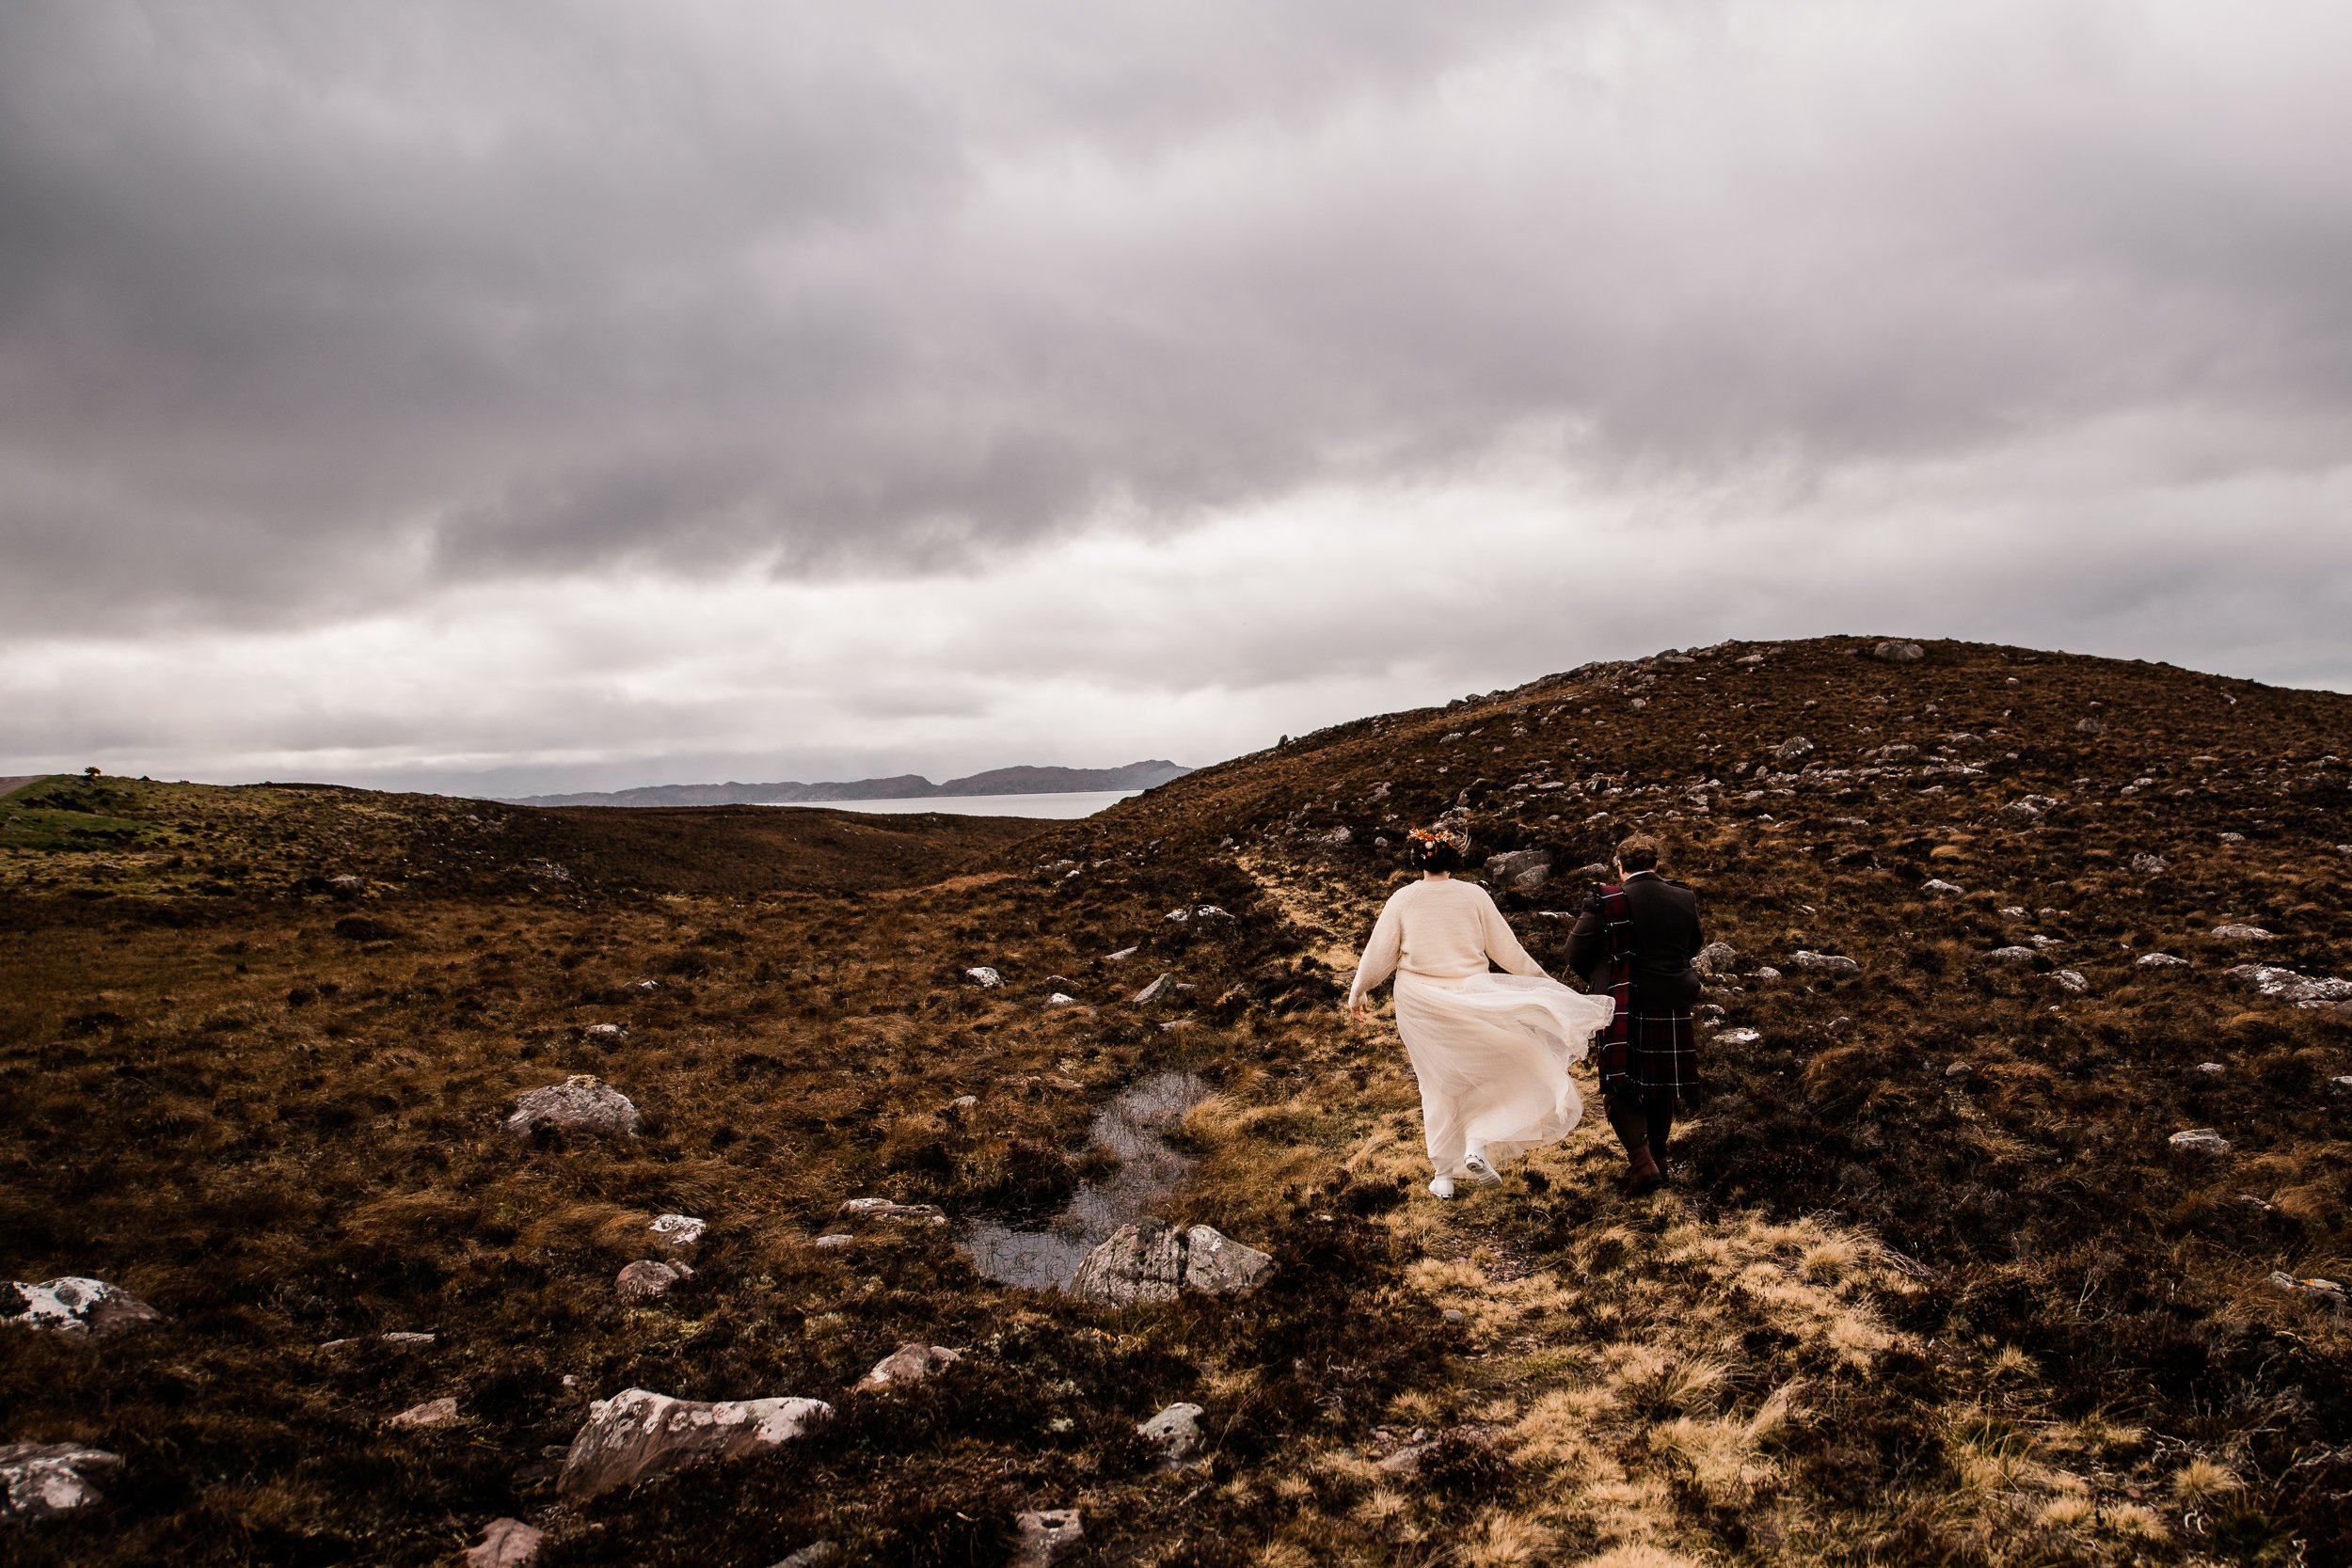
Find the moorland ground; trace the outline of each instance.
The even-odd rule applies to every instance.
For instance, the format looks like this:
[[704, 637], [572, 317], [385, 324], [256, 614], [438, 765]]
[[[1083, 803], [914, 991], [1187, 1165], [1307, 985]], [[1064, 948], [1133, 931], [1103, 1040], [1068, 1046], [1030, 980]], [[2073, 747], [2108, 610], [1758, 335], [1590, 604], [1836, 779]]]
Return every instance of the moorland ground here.
[[[2341, 975], [2352, 942], [2351, 699], [2115, 661], [1945, 642], [1902, 664], [1845, 639], [1668, 653], [1287, 740], [1072, 824], [767, 811], [555, 812], [323, 788], [37, 779], [0, 804], [0, 1276], [108, 1278], [168, 1314], [164, 1325], [100, 1339], [0, 1333], [0, 1442], [82, 1440], [126, 1457], [99, 1509], [0, 1533], [0, 1556], [36, 1563], [446, 1562], [498, 1514], [545, 1526], [548, 1563], [768, 1563], [818, 1538], [876, 1563], [1002, 1561], [1017, 1509], [1080, 1508], [1084, 1561], [1117, 1563], [2307, 1562], [2352, 1560], [2352, 1344], [2339, 1306], [2272, 1277], [2345, 1276], [2352, 1017], [2259, 990], [2243, 966]], [[1625, 1201], [1599, 1118], [1456, 1205], [1425, 1196], [1413, 1088], [1392, 1035], [1339, 1012], [1352, 951], [1399, 872], [1384, 837], [1458, 807], [1486, 850], [1550, 849], [1551, 882], [1497, 895], [1533, 951], [1553, 964], [1593, 862], [1635, 826], [1658, 832], [1736, 958], [1708, 990], [1710, 1101], [1686, 1131], [1673, 1189]], [[1088, 1122], [1121, 1085], [1177, 1065], [1215, 1086], [1180, 1132], [1200, 1165], [1171, 1212], [1268, 1249], [1279, 1272], [1257, 1295], [1109, 1311], [980, 1279], [946, 1230], [844, 1219], [852, 1196], [937, 1203], [960, 1218], [1041, 1219], [1104, 1164]], [[786, 1449], [572, 1505], [552, 1480], [590, 1402], [633, 1386], [691, 1398], [826, 1397], [836, 1419]], [[645, 1115], [634, 1140], [507, 1132], [515, 1096], [578, 1071], [607, 1079]], [[692, 1277], [657, 1303], [621, 1301], [612, 1277], [666, 1210], [710, 1221]], [[1133, 1427], [1180, 1398], [1207, 1410], [1206, 1465], [1163, 1472]], [[963, 1360], [907, 1390], [847, 1393], [866, 1367], [908, 1338], [961, 1348]], [[386, 1418], [446, 1395], [461, 1420], [413, 1432]], [[1414, 1472], [1379, 1466], [1417, 1428], [1441, 1435]], [[2213, 1128], [2227, 1153], [2175, 1150], [2171, 1132]], [[1852, 974], [1802, 968], [1800, 952], [1850, 957]]]

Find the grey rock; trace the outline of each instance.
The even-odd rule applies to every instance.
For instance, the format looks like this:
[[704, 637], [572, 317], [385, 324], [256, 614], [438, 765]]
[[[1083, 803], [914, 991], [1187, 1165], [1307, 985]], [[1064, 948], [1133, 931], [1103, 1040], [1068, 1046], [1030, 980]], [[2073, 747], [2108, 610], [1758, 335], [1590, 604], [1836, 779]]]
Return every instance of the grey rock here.
[[1961, 895], [1964, 890], [1958, 885], [1941, 879], [1931, 879], [1922, 884], [1921, 892], [1931, 895], [1947, 896]]
[[0, 1486], [5, 1486], [5, 1511], [9, 1517], [42, 1518], [69, 1514], [100, 1502], [103, 1497], [91, 1478], [110, 1475], [123, 1465], [120, 1455], [74, 1443], [37, 1444], [19, 1443], [0, 1446]]
[[1956, 1060], [1947, 1066], [1944, 1074], [1948, 1078], [1960, 1078], [1971, 1074], [1972, 1069], [1968, 1062]]
[[1377, 1469], [1390, 1476], [1410, 1476], [1418, 1473], [1427, 1457], [1442, 1444], [1453, 1442], [1490, 1450], [1494, 1445], [1493, 1433], [1486, 1427], [1464, 1425], [1445, 1429], [1434, 1434], [1416, 1431], [1414, 1438], [1378, 1462]]
[[2050, 978], [2069, 994], [2086, 994], [2090, 988], [2089, 979], [2078, 971], [2072, 969], [2060, 969], [2054, 972]]
[[1023, 1512], [1015, 1516], [1016, 1541], [1011, 1568], [1044, 1568], [1078, 1544], [1084, 1534], [1079, 1512], [1073, 1509]]
[[1877, 643], [1872, 650], [1872, 657], [1888, 662], [1904, 663], [1917, 662], [1925, 657], [1925, 649], [1919, 643], [1899, 641], [1887, 641]]
[[817, 1248], [829, 1249], [855, 1244], [856, 1237], [847, 1233], [829, 1233], [820, 1235], [815, 1238], [813, 1243]]
[[2153, 952], [2141, 956], [2135, 960], [2135, 967], [2145, 969], [2159, 969], [2178, 967], [2187, 967], [2187, 961], [2175, 956], [2160, 952]]
[[875, 1364], [852, 1388], [851, 1392], [867, 1393], [909, 1386], [921, 1381], [931, 1373], [961, 1359], [961, 1354], [946, 1347], [929, 1345], [919, 1341], [908, 1341]]
[[2241, 845], [2247, 842], [2246, 834], [2233, 831], [2226, 831], [2217, 834], [2217, 842], [2226, 845]]
[[1877, 756], [1885, 761], [1902, 761], [1916, 757], [1919, 753], [1919, 748], [1914, 743], [1890, 743], [1878, 749]]
[[1752, 978], [1759, 983], [1769, 983], [1777, 981], [1782, 978], [1782, 972], [1776, 968], [1769, 966], [1760, 967], [1754, 972]]
[[2228, 976], [2250, 987], [2265, 997], [2290, 1002], [2301, 1007], [2315, 1007], [2352, 1001], [2352, 982], [2340, 978], [2307, 975], [2284, 968], [2243, 963], [2225, 971]]
[[24, 1304], [21, 1309], [0, 1320], [16, 1326], [77, 1335], [103, 1336], [162, 1323], [165, 1315], [114, 1285], [87, 1276], [64, 1276], [38, 1283], [11, 1282]]
[[846, 1200], [842, 1206], [841, 1212], [860, 1216], [942, 1227], [948, 1222], [944, 1211], [936, 1206], [928, 1204], [901, 1204], [887, 1198], [869, 1196]]
[[693, 1250], [699, 1243], [707, 1229], [707, 1221], [679, 1213], [662, 1213], [649, 1222], [648, 1228], [658, 1245], [669, 1251], [685, 1252]]
[[442, 1397], [409, 1407], [388, 1418], [388, 1426], [406, 1430], [428, 1430], [454, 1424], [460, 1419], [455, 1397]]
[[1549, 851], [1538, 849], [1525, 849], [1489, 856], [1483, 869], [1486, 879], [1492, 885], [1520, 892], [1534, 892], [1540, 890], [1549, 879], [1552, 857]]
[[1233, 1241], [1204, 1225], [1181, 1230], [1153, 1218], [1121, 1227], [1087, 1254], [1069, 1288], [1073, 1295], [1116, 1307], [1174, 1300], [1185, 1288], [1211, 1295], [1245, 1294], [1258, 1288], [1275, 1270], [1274, 1260], [1264, 1253]]
[[1205, 1225], [1195, 1225], [1186, 1231], [1186, 1249], [1183, 1283], [1185, 1288], [1212, 1295], [1241, 1295], [1256, 1291], [1276, 1270], [1271, 1255], [1234, 1241]]
[[811, 1399], [779, 1398], [714, 1402], [678, 1400], [639, 1387], [592, 1404], [590, 1419], [572, 1441], [557, 1483], [560, 1495], [570, 1499], [587, 1498], [674, 1469], [772, 1449], [798, 1437], [833, 1414], [830, 1404]]
[[2195, 1129], [2178, 1132], [2170, 1135], [2169, 1142], [2174, 1149], [2199, 1154], [2218, 1155], [2230, 1152], [2232, 1143], [2211, 1129]]
[[661, 1297], [681, 1281], [691, 1276], [693, 1270], [681, 1260], [641, 1259], [628, 1264], [620, 1270], [615, 1280], [616, 1292], [624, 1299], [642, 1301]]
[[1713, 1042], [1719, 1046], [1741, 1047], [1758, 1043], [1763, 1037], [1760, 1031], [1748, 1027], [1735, 1027], [1718, 1032], [1713, 1037]]
[[535, 1562], [544, 1543], [544, 1532], [526, 1523], [509, 1516], [491, 1520], [485, 1528], [482, 1541], [465, 1552], [464, 1560], [468, 1568], [528, 1568]]
[[1136, 946], [1132, 946], [1106, 955], [1105, 961], [1120, 962], [1135, 956], [1140, 949]]
[[1050, 994], [1043, 1005], [1049, 1007], [1057, 1007], [1075, 1005], [1076, 999], [1069, 994], [1057, 991]]
[[843, 1549], [832, 1540], [820, 1540], [803, 1546], [773, 1564], [771, 1568], [834, 1568], [844, 1560]]
[[2097, 719], [2087, 717], [2077, 722], [2074, 728], [2076, 733], [2089, 736], [2104, 736], [2106, 732], [2106, 726]]
[[2021, 800], [2005, 804], [1993, 814], [1996, 819], [2023, 824], [2038, 821], [2045, 810], [2027, 800]]
[[1311, 835], [1311, 841], [1335, 847], [1345, 847], [1353, 842], [1354, 835], [1352, 830], [1345, 825], [1341, 825], [1321, 835]]
[[2210, 1076], [2217, 1076], [2225, 1074], [2228, 1069], [2222, 1064], [2212, 1060], [2199, 1063], [2195, 1069], [2199, 1073]]
[[2274, 1271], [2269, 1277], [2270, 1283], [2277, 1288], [2342, 1307], [2347, 1303], [2347, 1293], [2344, 1284], [2323, 1277], [2298, 1277], [2280, 1271]]
[[1784, 765], [1795, 762], [1816, 750], [1815, 745], [1807, 736], [1794, 736], [1785, 740], [1774, 752], [1775, 758]]
[[973, 966], [964, 971], [965, 977], [983, 989], [992, 989], [1003, 985], [1001, 974], [992, 966]]
[[1173, 1466], [1187, 1463], [1198, 1455], [1206, 1440], [1200, 1421], [1205, 1413], [1200, 1405], [1185, 1402], [1171, 1403], [1136, 1427], [1137, 1435], [1157, 1451], [1163, 1465]]
[[2156, 876], [2164, 874], [2169, 868], [2169, 863], [2159, 856], [2153, 853], [2144, 852], [2134, 855], [2130, 863], [2132, 870], [2144, 876]]
[[590, 1037], [618, 1038], [626, 1036], [627, 1032], [623, 1025], [613, 1022], [599, 1022], [587, 1025], [581, 1030], [583, 1037]]
[[2260, 927], [2242, 924], [2223, 924], [2213, 928], [2211, 934], [2216, 939], [2229, 941], [2265, 942], [2275, 940], [2274, 934]]
[[2039, 957], [2034, 947], [2010, 945], [1994, 950], [1986, 954], [1986, 962], [2003, 965], [2029, 965]]
[[1156, 979], [1137, 991], [1131, 999], [1132, 1005], [1147, 1006], [1154, 1005], [1169, 997], [1174, 990], [1175, 981], [1171, 973], [1163, 972]]
[[504, 1124], [509, 1132], [525, 1135], [541, 1125], [602, 1135], [636, 1136], [640, 1114], [629, 1100], [593, 1075], [574, 1074], [563, 1084], [531, 1091], [521, 1096]]
[[1733, 973], [1739, 958], [1738, 950], [1728, 942], [1718, 941], [1708, 944], [1700, 950], [1692, 961], [1692, 967], [1702, 975], [1718, 976]]
[[1799, 950], [1793, 956], [1792, 960], [1797, 967], [1809, 972], [1832, 974], [1851, 974], [1860, 973], [1860, 966], [1857, 961], [1846, 956]]

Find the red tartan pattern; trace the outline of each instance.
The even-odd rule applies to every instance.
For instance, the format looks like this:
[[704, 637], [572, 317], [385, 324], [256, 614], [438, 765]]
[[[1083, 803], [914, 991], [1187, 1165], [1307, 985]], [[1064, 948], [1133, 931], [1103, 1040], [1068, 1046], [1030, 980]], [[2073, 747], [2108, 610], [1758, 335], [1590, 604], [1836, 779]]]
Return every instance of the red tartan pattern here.
[[1629, 911], [1621, 886], [1609, 886], [1598, 893], [1599, 911], [1608, 946], [1610, 991], [1616, 1012], [1601, 1038], [1597, 1058], [1604, 1096], [1632, 1088], [1641, 1100], [1682, 1101], [1700, 1088], [1693, 1018], [1690, 1011], [1654, 1012], [1638, 1009], [1632, 984], [1633, 958]]

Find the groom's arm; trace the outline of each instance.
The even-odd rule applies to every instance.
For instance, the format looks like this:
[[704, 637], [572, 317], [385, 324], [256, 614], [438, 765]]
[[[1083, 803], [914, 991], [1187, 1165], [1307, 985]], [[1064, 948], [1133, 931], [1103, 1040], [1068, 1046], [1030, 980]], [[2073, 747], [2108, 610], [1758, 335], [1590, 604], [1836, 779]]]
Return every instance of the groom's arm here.
[[1567, 946], [1567, 968], [1578, 977], [1587, 977], [1604, 954], [1605, 942], [1597, 895], [1590, 898], [1571, 931]]

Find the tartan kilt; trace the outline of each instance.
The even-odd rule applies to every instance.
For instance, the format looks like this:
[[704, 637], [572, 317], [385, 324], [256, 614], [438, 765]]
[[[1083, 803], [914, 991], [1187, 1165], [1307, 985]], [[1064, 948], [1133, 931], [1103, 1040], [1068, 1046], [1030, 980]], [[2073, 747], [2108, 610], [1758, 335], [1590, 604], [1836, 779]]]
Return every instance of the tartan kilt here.
[[[1627, 1018], [1625, 1076], [1643, 1101], [1677, 1102], [1694, 1099], [1702, 1087], [1695, 1047], [1694, 1016], [1690, 1012], [1642, 1012], [1637, 997], [1636, 1009]], [[1604, 1090], [1609, 1086], [1604, 1065]]]

